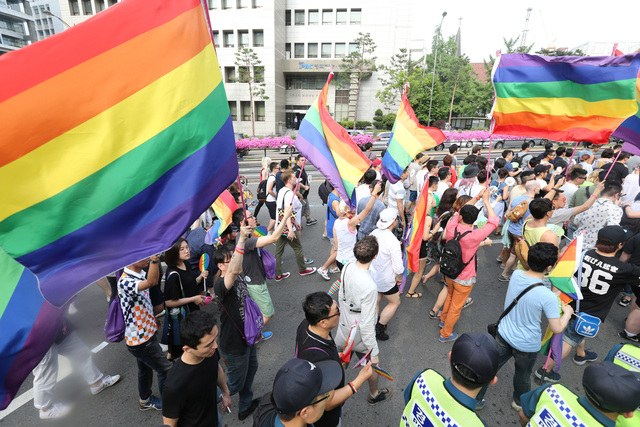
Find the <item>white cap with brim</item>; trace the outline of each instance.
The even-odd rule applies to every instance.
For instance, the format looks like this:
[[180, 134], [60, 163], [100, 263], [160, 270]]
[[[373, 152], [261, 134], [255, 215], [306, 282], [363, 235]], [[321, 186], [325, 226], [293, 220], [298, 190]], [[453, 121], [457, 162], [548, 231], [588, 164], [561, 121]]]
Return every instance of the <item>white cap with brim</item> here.
[[380, 229], [385, 229], [389, 228], [394, 221], [398, 215], [397, 211], [391, 208], [386, 208], [380, 212], [379, 220], [377, 222], [376, 226]]

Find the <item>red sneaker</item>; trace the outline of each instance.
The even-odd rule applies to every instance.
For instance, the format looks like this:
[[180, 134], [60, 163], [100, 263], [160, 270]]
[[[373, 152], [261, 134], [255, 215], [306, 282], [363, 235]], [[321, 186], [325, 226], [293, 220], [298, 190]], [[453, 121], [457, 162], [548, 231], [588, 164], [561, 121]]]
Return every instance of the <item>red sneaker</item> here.
[[287, 278], [291, 275], [290, 274], [289, 272], [286, 272], [279, 276], [276, 276], [275, 278], [276, 282], [278, 282]]
[[300, 275], [303, 276], [310, 275], [316, 272], [316, 268], [308, 268], [303, 271], [300, 272]]

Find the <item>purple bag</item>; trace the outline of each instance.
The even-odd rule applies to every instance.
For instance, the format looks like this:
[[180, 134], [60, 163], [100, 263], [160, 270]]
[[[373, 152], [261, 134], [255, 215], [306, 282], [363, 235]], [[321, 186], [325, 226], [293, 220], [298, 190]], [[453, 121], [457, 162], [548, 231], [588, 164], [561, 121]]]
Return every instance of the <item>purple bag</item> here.
[[257, 304], [247, 295], [245, 299], [244, 316], [245, 314], [244, 325], [244, 334], [247, 345], [252, 346], [261, 338], [264, 321], [263, 316]]
[[264, 249], [259, 250], [262, 261], [264, 271], [265, 275], [268, 279], [274, 279], [275, 277], [276, 265], [276, 261], [274, 256]]
[[119, 298], [115, 296], [110, 305], [107, 317], [105, 323], [105, 333], [106, 337], [109, 342], [119, 342], [123, 340], [125, 335], [125, 326], [124, 317], [120, 305]]

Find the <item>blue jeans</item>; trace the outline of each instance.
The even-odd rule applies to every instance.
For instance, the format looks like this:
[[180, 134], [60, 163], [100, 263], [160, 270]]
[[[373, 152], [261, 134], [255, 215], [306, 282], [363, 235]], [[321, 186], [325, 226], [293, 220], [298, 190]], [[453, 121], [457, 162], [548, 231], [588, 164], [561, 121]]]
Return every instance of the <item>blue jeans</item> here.
[[252, 386], [258, 367], [258, 361], [255, 346], [249, 346], [243, 354], [235, 355], [226, 353], [219, 349], [220, 354], [225, 361], [227, 370], [226, 374], [228, 387], [232, 396], [239, 392], [239, 413], [245, 412], [250, 408], [253, 398]]
[[[529, 392], [531, 387], [530, 379], [539, 352], [524, 352], [517, 350], [509, 345], [498, 333], [496, 339], [497, 345], [499, 352], [499, 361], [498, 370], [512, 357], [514, 358], [515, 370], [513, 381], [514, 391], [513, 396], [513, 400], [516, 404], [521, 405], [520, 398], [522, 394]], [[488, 386], [484, 386], [481, 390], [476, 398], [478, 402], [481, 402], [487, 390]]]
[[157, 334], [146, 342], [137, 346], [127, 346], [128, 351], [136, 358], [138, 367], [138, 384], [139, 396], [141, 400], [146, 400], [152, 395], [153, 371], [156, 371], [158, 378], [158, 384], [161, 397], [162, 395], [164, 384], [167, 374], [172, 365], [163, 353], [157, 339]]

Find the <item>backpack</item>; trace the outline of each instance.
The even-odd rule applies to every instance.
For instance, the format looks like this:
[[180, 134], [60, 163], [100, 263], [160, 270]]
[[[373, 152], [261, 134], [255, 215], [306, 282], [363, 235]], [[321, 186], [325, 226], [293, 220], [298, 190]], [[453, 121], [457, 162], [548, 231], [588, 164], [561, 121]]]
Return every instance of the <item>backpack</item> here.
[[506, 217], [512, 222], [516, 222], [520, 220], [525, 214], [528, 208], [529, 203], [533, 198], [528, 198], [520, 203], [516, 206], [508, 213]]
[[524, 236], [524, 232], [526, 227], [526, 221], [523, 225], [523, 234], [522, 239], [519, 239], [515, 244], [514, 250], [517, 257], [520, 262], [525, 270], [529, 270], [530, 269], [527, 262], [529, 249], [530, 249], [530, 244], [526, 240]]
[[326, 179], [319, 187], [318, 190], [318, 194], [321, 200], [323, 205], [327, 204], [329, 195], [331, 192], [328, 188], [327, 184], [329, 183]]
[[475, 253], [468, 262], [464, 263], [462, 257], [462, 250], [459, 241], [461, 239], [471, 232], [471, 230], [463, 233], [457, 233], [457, 227], [454, 231], [454, 237], [445, 243], [440, 260], [440, 272], [447, 277], [451, 279], [457, 278], [467, 265], [474, 259], [476, 255]]
[[123, 313], [120, 304], [118, 296], [116, 295], [110, 304], [104, 328], [106, 337], [109, 342], [119, 342], [123, 340], [125, 335], [125, 325]]
[[267, 183], [268, 179], [266, 179], [259, 182], [257, 189], [257, 199], [260, 201], [266, 201], [266, 197], [267, 195], [266, 191], [267, 187]]
[[277, 416], [277, 410], [273, 402], [272, 398], [272, 393], [266, 393], [261, 399], [259, 404], [253, 414], [253, 427], [271, 427], [275, 426], [275, 420]]

